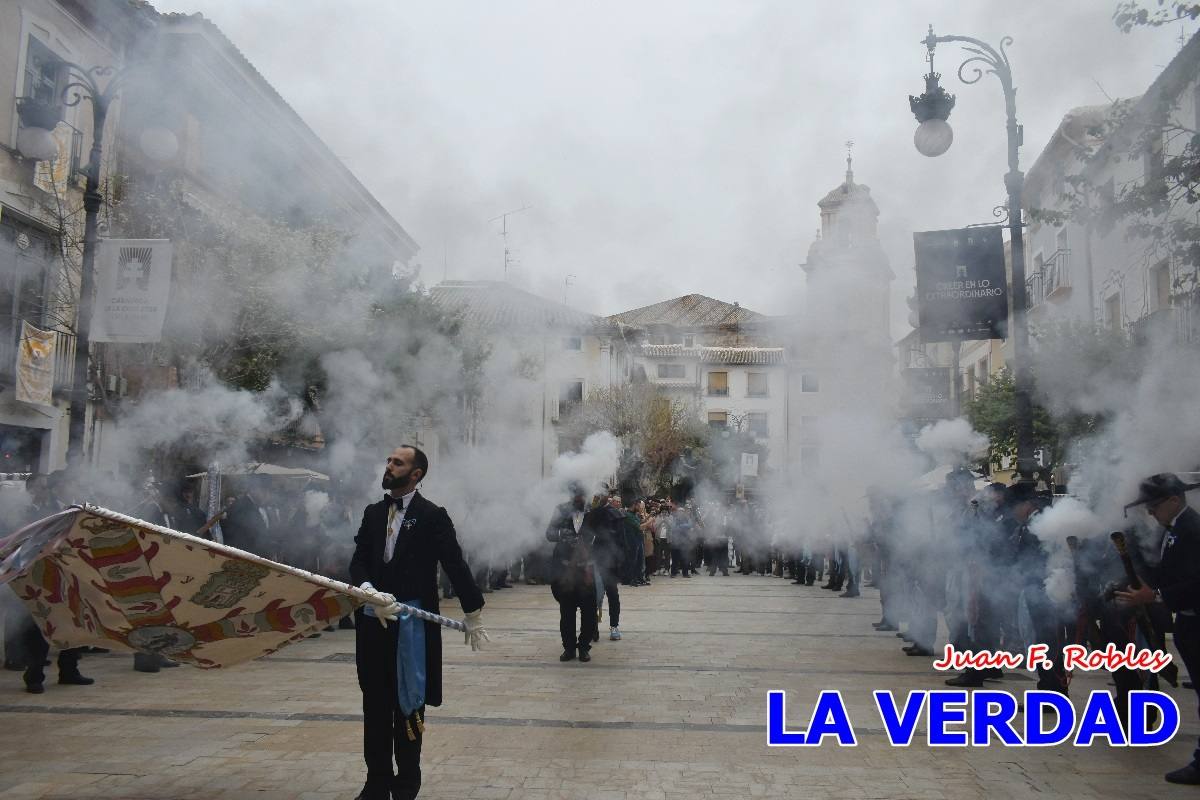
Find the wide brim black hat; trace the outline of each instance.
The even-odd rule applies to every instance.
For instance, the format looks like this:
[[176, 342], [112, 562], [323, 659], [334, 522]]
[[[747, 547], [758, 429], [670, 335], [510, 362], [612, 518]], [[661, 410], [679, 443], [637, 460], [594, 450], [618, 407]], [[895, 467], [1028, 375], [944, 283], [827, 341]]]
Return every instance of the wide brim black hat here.
[[1125, 506], [1125, 510], [1142, 505], [1155, 502], [1176, 496], [1184, 496], [1186, 492], [1200, 485], [1200, 484], [1186, 484], [1176, 475], [1172, 473], [1159, 473], [1144, 480], [1139, 484], [1137, 499]]

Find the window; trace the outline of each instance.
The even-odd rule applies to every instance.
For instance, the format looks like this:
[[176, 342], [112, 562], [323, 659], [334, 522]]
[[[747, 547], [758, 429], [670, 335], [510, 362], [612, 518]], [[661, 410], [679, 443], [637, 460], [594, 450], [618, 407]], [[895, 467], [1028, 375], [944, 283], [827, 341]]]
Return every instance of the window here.
[[43, 328], [47, 327], [46, 311], [48, 294], [48, 277], [55, 274], [58, 261], [57, 241], [52, 235], [40, 229], [22, 224], [7, 217], [0, 219], [0, 374], [6, 372], [11, 377], [16, 355], [15, 347], [20, 333], [22, 320]]
[[820, 465], [820, 450], [819, 446], [813, 445], [802, 445], [799, 450], [800, 456], [800, 470], [802, 475], [815, 475], [819, 469]]
[[686, 379], [686, 367], [682, 364], [657, 364], [657, 375], [659, 379]]
[[1152, 290], [1156, 311], [1166, 309], [1171, 306], [1171, 300], [1172, 280], [1168, 261], [1164, 260], [1151, 269]]
[[680, 334], [671, 334], [666, 337], [666, 343], [670, 345], [680, 345], [684, 343], [684, 337]]
[[666, 337], [662, 335], [653, 335], [648, 337], [648, 343], [651, 345], [662, 345], [666, 344]]
[[570, 381], [560, 384], [559, 403], [559, 411], [560, 417], [567, 417], [583, 404], [583, 381]]
[[1104, 305], [1105, 309], [1104, 317], [1106, 326], [1113, 330], [1119, 330], [1122, 324], [1121, 313], [1120, 293], [1114, 293], [1107, 298]]
[[582, 351], [582, 337], [565, 337], [563, 340], [563, 349], [569, 351]]
[[748, 431], [757, 438], [768, 438], [769, 434], [768, 419], [768, 414], [760, 412], [753, 412], [747, 414], [746, 418]]
[[39, 105], [58, 106], [61, 100], [58, 88], [63, 62], [47, 45], [31, 35], [28, 40], [23, 89], [22, 96], [32, 100]]
[[819, 380], [816, 374], [812, 373], [802, 373], [801, 378], [801, 391], [805, 393], [814, 393], [819, 392]]
[[748, 377], [747, 397], [764, 397], [768, 396], [768, 374], [761, 372], [749, 372]]
[[709, 412], [707, 416], [709, 427], [715, 429], [722, 430], [726, 428], [728, 423], [728, 412]]
[[818, 435], [817, 427], [819, 422], [819, 418], [815, 416], [805, 416], [800, 416], [800, 427], [799, 434], [801, 442], [816, 442]]
[[707, 377], [708, 382], [707, 389], [708, 396], [728, 396], [729, 392], [728, 385], [728, 372], [708, 372]]
[[683, 336], [683, 341], [684, 347], [689, 348], [694, 347], [695, 337], [691, 335]]

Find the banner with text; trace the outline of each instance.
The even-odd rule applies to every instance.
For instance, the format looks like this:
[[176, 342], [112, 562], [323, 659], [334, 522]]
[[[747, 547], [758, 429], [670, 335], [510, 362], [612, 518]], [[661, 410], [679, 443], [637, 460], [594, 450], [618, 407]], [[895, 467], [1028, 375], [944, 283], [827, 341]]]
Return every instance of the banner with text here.
[[91, 330], [91, 341], [134, 343], [160, 341], [170, 289], [172, 266], [172, 246], [169, 240], [108, 239], [101, 242], [96, 258], [97, 295]]
[[904, 413], [907, 418], [918, 420], [931, 420], [944, 419], [953, 416], [951, 390], [952, 369], [948, 367], [924, 367], [922, 368], [907, 368], [902, 371], [904, 382]]
[[1009, 300], [1002, 232], [999, 226], [982, 227], [914, 233], [916, 263], [919, 330], [923, 342], [1006, 338]]

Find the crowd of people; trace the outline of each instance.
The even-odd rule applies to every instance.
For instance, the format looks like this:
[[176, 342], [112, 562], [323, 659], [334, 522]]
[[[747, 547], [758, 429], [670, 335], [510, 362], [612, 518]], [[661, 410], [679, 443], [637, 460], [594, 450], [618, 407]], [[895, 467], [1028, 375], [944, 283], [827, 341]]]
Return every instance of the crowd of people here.
[[[561, 660], [589, 662], [606, 606], [610, 640], [621, 640], [621, 587], [644, 587], [664, 577], [686, 579], [700, 571], [768, 575], [839, 592], [846, 598], [858, 597], [862, 586], [877, 587], [882, 614], [874, 629], [903, 638], [907, 656], [931, 658], [939, 653], [939, 616], [955, 650], [1025, 652], [1031, 644], [1046, 644], [1048, 661], [1037, 666], [1037, 688], [1068, 695], [1071, 677], [1061, 658], [1064, 644], [1165, 649], [1168, 631], [1190, 676], [1200, 663], [1200, 517], [1186, 505], [1186, 492], [1193, 487], [1166, 473], [1146, 479], [1129, 507], [1145, 506], [1154, 525], [1134, 524], [1116, 533], [1044, 542], [1035, 522], [1057, 499], [1030, 483], [984, 484], [965, 468], [949, 472], [941, 490], [902, 497], [867, 491], [864, 526], [855, 527], [846, 516], [844, 531], [797, 545], [763, 509], [743, 499], [643, 498], [617, 490], [591, 495], [578, 483], [569, 487], [569, 499], [553, 510], [542, 545], [513, 563], [476, 565], [472, 579], [483, 593], [511, 587], [510, 579], [549, 586], [560, 611]], [[114, 507], [153, 523], [223, 541], [232, 546], [338, 580], [347, 580], [359, 516], [336, 484], [269, 481], [252, 476], [238, 481], [211, 518], [199, 505], [196, 484], [183, 479], [148, 485], [140, 499], [119, 498]], [[5, 668], [23, 671], [28, 692], [43, 692], [49, 646], [22, 607], [10, 604], [5, 611]], [[29, 502], [17, 518], [4, 520], [10, 530], [70, 506], [77, 482], [66, 471], [30, 477], [26, 485]], [[1119, 714], [1125, 715], [1130, 691], [1157, 688], [1160, 679], [1177, 686], [1181, 676], [1175, 664], [1159, 673], [1118, 668], [1113, 674]], [[63, 650], [58, 656], [59, 684], [91, 685], [78, 666], [87, 649]], [[976, 688], [1003, 676], [998, 668], [969, 668], [945, 681], [953, 687]], [[158, 655], [137, 654], [134, 668], [149, 673], [174, 664]], [[1168, 776], [1173, 782], [1200, 783], [1200, 746], [1193, 764]], [[442, 575], [442, 595], [454, 597], [455, 587]]]
[[[33, 474], [24, 483], [23, 502], [4, 502], [0, 508], [4, 530], [12, 531], [62, 510], [84, 499], [151, 523], [214, 540], [333, 579], [346, 581], [359, 519], [339, 486], [324, 481], [276, 480], [262, 476], [242, 476], [227, 482], [229, 491], [223, 497], [219, 513], [209, 516], [200, 504], [198, 481], [180, 478], [161, 481], [147, 480], [131, 490], [129, 483], [69, 470], [61, 470], [48, 474]], [[3, 605], [4, 669], [21, 672], [27, 692], [44, 693], [50, 647], [26, 609], [10, 595]], [[95, 682], [80, 671], [80, 659], [88, 654], [109, 652], [103, 647], [63, 649], [57, 656], [58, 684], [88, 686]], [[135, 653], [132, 666], [137, 672], [154, 673], [179, 664], [158, 654]], [[339, 627], [352, 628], [350, 617], [340, 620]]]

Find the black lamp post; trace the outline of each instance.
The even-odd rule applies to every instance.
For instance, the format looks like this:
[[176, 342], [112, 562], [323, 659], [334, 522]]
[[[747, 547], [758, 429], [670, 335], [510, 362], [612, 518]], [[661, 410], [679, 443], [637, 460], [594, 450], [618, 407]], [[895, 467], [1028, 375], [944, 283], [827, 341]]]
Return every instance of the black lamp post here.
[[998, 50], [975, 38], [955, 35], [935, 36], [931, 25], [927, 36], [922, 42], [928, 49], [929, 73], [925, 76], [926, 92], [918, 97], [910, 96], [910, 106], [919, 123], [914, 140], [918, 150], [926, 156], [935, 157], [945, 152], [952, 143], [953, 135], [947, 120], [956, 100], [939, 85], [940, 75], [933, 70], [934, 49], [938, 43], [959, 42], [970, 55], [959, 67], [958, 74], [962, 83], [975, 84], [986, 74], [995, 75], [1002, 85], [1007, 116], [1008, 172], [1004, 177], [1008, 195], [1008, 223], [1010, 235], [1012, 277], [1011, 296], [1013, 305], [1010, 332], [1012, 338], [1017, 437], [1017, 470], [1022, 480], [1033, 480], [1034, 458], [1031, 380], [1027, 363], [1029, 341], [1026, 317], [1026, 295], [1022, 197], [1024, 176], [1019, 167], [1019, 148], [1022, 143], [1022, 128], [1016, 120], [1015, 97], [1011, 67], [1005, 50], [1012, 42], [1011, 36], [1002, 38]]
[[[85, 216], [78, 303], [75, 326], [76, 344], [73, 385], [71, 392], [67, 459], [71, 465], [83, 461], [90, 360], [90, 330], [93, 313], [95, 286], [94, 262], [98, 240], [98, 214], [103, 202], [100, 185], [105, 126], [110, 107], [134, 67], [119, 70], [111, 66], [97, 66], [87, 69], [70, 62], [63, 62], [60, 67], [67, 81], [61, 92], [62, 107], [74, 107], [87, 100], [92, 108], [92, 140], [88, 162], [80, 169], [86, 178], [83, 199]], [[22, 114], [24, 140], [30, 143], [23, 151], [25, 155], [43, 159], [49, 157], [45, 147], [51, 133], [42, 126], [52, 128], [61, 117], [49, 117], [44, 121], [29, 114]], [[164, 160], [172, 155], [177, 143], [173, 133], [160, 129], [153, 132], [161, 134], [157, 140], [144, 137], [143, 148], [153, 160]], [[147, 141], [156, 146], [153, 154], [147, 148]], [[61, 115], [61, 108], [55, 108], [55, 113]]]

